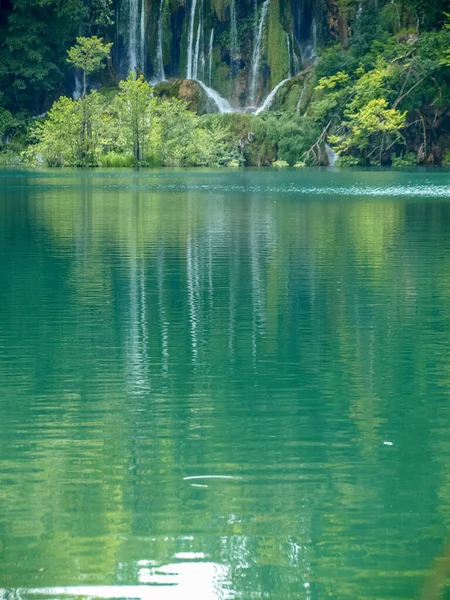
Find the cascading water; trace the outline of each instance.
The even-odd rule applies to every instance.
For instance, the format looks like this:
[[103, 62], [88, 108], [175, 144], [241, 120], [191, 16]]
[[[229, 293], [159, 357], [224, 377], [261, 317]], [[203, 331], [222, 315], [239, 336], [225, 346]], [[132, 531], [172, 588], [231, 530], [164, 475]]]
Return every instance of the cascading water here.
[[202, 30], [203, 42], [201, 45], [201, 50], [199, 60], [199, 70], [200, 78], [204, 81], [206, 74], [205, 66], [206, 64], [205, 54], [204, 45], [205, 47], [204, 40], [204, 35]]
[[208, 68], [209, 72], [208, 73], [208, 84], [210, 88], [212, 84], [212, 68], [213, 54], [214, 34], [214, 30], [212, 27], [210, 35], [209, 50], [209, 58], [208, 56], [209, 63]]
[[191, 7], [188, 34], [187, 59], [187, 66], [186, 79], [192, 79], [193, 71], [193, 50], [194, 30], [195, 16], [197, 0], [191, 0]]
[[198, 83], [205, 92], [209, 99], [211, 99], [217, 107], [220, 113], [230, 113], [235, 112], [231, 104], [227, 100], [220, 96], [220, 94], [211, 88], [205, 85], [202, 81], [198, 80]]
[[129, 0], [129, 39], [128, 37], [129, 45], [129, 66], [128, 71], [136, 73], [137, 69], [137, 52], [138, 42], [137, 38], [138, 20], [139, 4], [139, 0]]
[[261, 106], [253, 113], [257, 115], [264, 111], [269, 109], [278, 91], [285, 83], [291, 79], [291, 77], [288, 77], [277, 84], [274, 88], [265, 99]]
[[327, 144], [325, 144], [325, 149], [327, 157], [328, 162], [328, 166], [333, 167], [335, 166], [337, 160], [339, 159], [339, 155]]
[[80, 73], [78, 69], [75, 69], [74, 80], [74, 87], [73, 91], [72, 96], [74, 100], [78, 100], [82, 96], [83, 90], [83, 86], [82, 79]]
[[237, 19], [236, 4], [236, 0], [232, 0], [231, 3], [230, 26], [230, 51], [231, 63], [236, 60], [239, 52], [237, 36]]
[[164, 66], [163, 53], [163, 29], [162, 22], [163, 18], [164, 0], [161, 0], [160, 4], [160, 8], [158, 24], [158, 29], [157, 52], [157, 57], [158, 79], [160, 82], [165, 80]]
[[139, 69], [140, 67], [140, 72], [144, 73], [145, 69], [145, 1], [141, 0], [140, 24], [140, 38], [139, 42], [140, 46], [140, 62]]
[[199, 20], [197, 31], [197, 36], [193, 61], [192, 76], [193, 79], [197, 80], [199, 76], [198, 74], [199, 58], [200, 41], [201, 35], [201, 17]]
[[295, 51], [295, 42], [294, 35], [292, 32], [291, 37], [291, 43], [293, 59], [293, 64], [294, 72], [293, 70], [294, 75], [298, 73], [300, 70], [300, 65], [298, 57]]
[[287, 46], [288, 62], [288, 78], [292, 78], [292, 62], [291, 47], [289, 35], [286, 31], [286, 42]]
[[144, 0], [140, 4], [139, 0], [129, 0], [128, 4], [129, 10], [129, 24], [128, 47], [128, 72], [138, 73], [138, 71], [143, 72], [145, 64], [145, 11]]
[[270, 0], [265, 0], [262, 6], [260, 18], [257, 30], [252, 60], [252, 73], [250, 91], [250, 104], [254, 107], [256, 93], [258, 74], [259, 70], [261, 46], [265, 20], [267, 16]]
[[317, 46], [317, 25], [316, 20], [314, 17], [312, 24], [312, 41], [313, 47], [312, 45], [313, 51], [313, 60], [315, 60], [317, 56], [316, 54]]

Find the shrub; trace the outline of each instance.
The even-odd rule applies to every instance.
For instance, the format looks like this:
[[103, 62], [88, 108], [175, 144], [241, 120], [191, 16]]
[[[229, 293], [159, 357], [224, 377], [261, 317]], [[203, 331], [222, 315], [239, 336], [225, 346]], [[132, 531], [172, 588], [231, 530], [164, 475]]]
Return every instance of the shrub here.
[[417, 164], [417, 155], [413, 152], [409, 152], [402, 155], [392, 157], [392, 167], [406, 167], [413, 166]]

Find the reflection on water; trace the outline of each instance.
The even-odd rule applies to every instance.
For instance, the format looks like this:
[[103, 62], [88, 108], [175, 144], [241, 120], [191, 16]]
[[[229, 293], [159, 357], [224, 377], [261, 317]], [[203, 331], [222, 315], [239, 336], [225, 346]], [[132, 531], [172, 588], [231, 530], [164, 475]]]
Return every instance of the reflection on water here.
[[0, 185], [0, 489], [0, 598], [50, 598], [62, 596], [153, 598], [367, 599], [420, 598], [450, 525], [450, 208], [446, 173], [293, 171], [172, 171], [135, 173], [65, 171], [1, 172]]
[[[111, 585], [59, 587], [15, 589], [12, 596], [17, 600], [35, 600], [39, 598], [60, 598], [81, 597], [95, 599], [116, 599], [127, 598], [139, 600], [161, 600], [177, 598], [198, 598], [202, 600], [214, 600], [218, 598], [225, 600], [234, 596], [231, 591], [227, 589], [229, 580], [229, 567], [207, 562], [184, 562], [154, 567], [151, 561], [141, 560], [137, 562], [139, 585]], [[8, 599], [8, 591], [0, 589], [0, 593]], [[181, 554], [180, 558], [190, 559], [189, 552], [187, 556]]]

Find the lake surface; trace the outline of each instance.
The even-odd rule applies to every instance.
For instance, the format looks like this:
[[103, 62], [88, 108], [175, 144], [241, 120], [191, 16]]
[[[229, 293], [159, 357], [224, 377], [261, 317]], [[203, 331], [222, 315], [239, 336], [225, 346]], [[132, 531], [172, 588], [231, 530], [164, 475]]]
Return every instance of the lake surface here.
[[0, 182], [0, 599], [88, 598], [321, 600], [440, 599], [450, 566], [450, 172], [288, 170], [40, 171], [2, 171]]

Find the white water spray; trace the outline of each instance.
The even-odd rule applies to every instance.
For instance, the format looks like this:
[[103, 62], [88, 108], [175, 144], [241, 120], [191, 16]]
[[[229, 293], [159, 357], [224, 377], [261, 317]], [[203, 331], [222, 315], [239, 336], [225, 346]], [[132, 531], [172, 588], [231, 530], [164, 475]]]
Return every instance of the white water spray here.
[[269, 109], [278, 91], [285, 83], [291, 79], [292, 78], [288, 77], [277, 84], [274, 88], [265, 99], [261, 106], [253, 113], [257, 115], [264, 111]]
[[288, 78], [292, 78], [292, 62], [291, 47], [289, 35], [286, 31], [286, 42], [287, 46], [288, 62]]
[[128, 66], [128, 72], [132, 72], [136, 74], [139, 71], [143, 72], [145, 64], [145, 11], [144, 0], [140, 4], [139, 0], [129, 0], [129, 24], [128, 47], [128, 57], [129, 61]]
[[328, 166], [333, 167], [335, 166], [337, 159], [338, 161], [339, 156], [333, 149], [332, 147], [327, 144], [325, 144], [325, 149], [328, 161]]
[[195, 16], [197, 0], [191, 0], [191, 9], [189, 25], [188, 32], [187, 60], [187, 70], [186, 79], [192, 79], [193, 69], [193, 50], [194, 28]]
[[212, 68], [213, 54], [214, 34], [214, 29], [211, 29], [210, 39], [209, 46], [209, 63], [208, 67], [209, 71], [208, 76], [208, 84], [210, 88], [212, 84]]
[[230, 18], [231, 16], [230, 29], [230, 50], [231, 62], [236, 59], [239, 51], [238, 47], [237, 32], [237, 21], [236, 4], [236, 0], [231, 0], [231, 13]]
[[201, 81], [197, 80], [198, 84], [202, 87], [206, 94], [216, 105], [220, 113], [230, 113], [235, 112], [229, 101], [224, 98], [217, 92], [211, 88], [207, 86]]
[[252, 60], [252, 74], [250, 92], [250, 104], [254, 106], [255, 99], [258, 75], [260, 61], [261, 43], [265, 20], [267, 16], [270, 0], [265, 0], [262, 6], [260, 18], [257, 30]]
[[157, 56], [158, 78], [159, 81], [164, 81], [165, 79], [164, 67], [163, 52], [163, 29], [162, 22], [163, 16], [164, 0], [161, 0], [158, 24]]
[[294, 38], [294, 34], [292, 32], [291, 37], [291, 42], [293, 59], [294, 75], [297, 74], [300, 70], [300, 65], [298, 57], [295, 51], [295, 45], [296, 43]]
[[145, 71], [145, 0], [141, 0], [140, 26], [140, 70], [143, 74]]
[[75, 70], [74, 81], [74, 89], [72, 95], [73, 100], [77, 100], [82, 96], [83, 90], [83, 86], [82, 79], [81, 77], [78, 69]]
[[199, 53], [200, 46], [201, 28], [201, 18], [199, 18], [199, 21], [197, 31], [197, 36], [194, 55], [192, 73], [192, 78], [196, 80], [198, 79], [198, 75]]
[[136, 73], [137, 67], [137, 56], [136, 52], [138, 43], [137, 38], [138, 16], [139, 0], [130, 0], [129, 3], [129, 67], [128, 71]]

